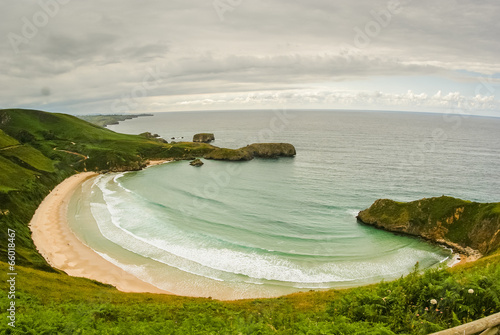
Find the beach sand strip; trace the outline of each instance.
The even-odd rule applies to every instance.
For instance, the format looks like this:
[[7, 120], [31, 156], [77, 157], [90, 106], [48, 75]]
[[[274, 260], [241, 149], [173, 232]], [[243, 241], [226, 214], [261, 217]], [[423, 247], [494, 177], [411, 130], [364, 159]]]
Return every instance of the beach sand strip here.
[[91, 172], [87, 172], [71, 176], [55, 187], [39, 206], [30, 223], [30, 228], [32, 232], [32, 238], [37, 249], [52, 267], [59, 269], [72, 276], [89, 278], [100, 282], [113, 285], [120, 291], [127, 292], [169, 293], [141, 280], [106, 260], [89, 247], [80, 241], [71, 230], [67, 219], [68, 207], [71, 197], [81, 184], [87, 180], [94, 178], [99, 174]]

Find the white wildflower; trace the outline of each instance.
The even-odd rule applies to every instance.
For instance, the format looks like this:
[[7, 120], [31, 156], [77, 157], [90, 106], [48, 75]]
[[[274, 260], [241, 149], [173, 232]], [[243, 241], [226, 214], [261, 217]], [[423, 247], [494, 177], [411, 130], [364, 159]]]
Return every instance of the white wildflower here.
[[473, 294], [474, 292], [474, 290], [473, 289], [469, 289], [468, 292], [469, 294]]
[[430, 302], [432, 305], [436, 305], [437, 304], [437, 300], [435, 299], [431, 299]]

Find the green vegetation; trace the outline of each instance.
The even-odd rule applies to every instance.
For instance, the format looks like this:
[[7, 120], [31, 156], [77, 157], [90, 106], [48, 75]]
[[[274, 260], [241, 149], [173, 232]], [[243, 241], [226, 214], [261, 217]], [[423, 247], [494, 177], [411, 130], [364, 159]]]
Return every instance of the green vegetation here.
[[160, 137], [161, 136], [157, 134], [153, 134], [149, 132], [145, 132], [138, 135], [144, 137], [148, 139], [153, 139], [158, 141], [162, 143], [168, 143], [168, 142]]
[[[36, 251], [27, 225], [38, 205], [53, 187], [70, 175], [85, 169], [102, 171], [140, 168], [148, 159], [200, 157], [216, 150], [208, 144], [187, 142], [170, 145], [146, 137], [118, 134], [67, 115], [23, 110], [0, 110], [0, 249], [4, 256], [7, 252], [7, 228], [16, 230], [16, 329], [7, 325], [6, 310], [11, 301], [6, 294], [0, 295], [1, 314], [0, 333], [5, 334], [394, 334], [424, 334], [470, 321], [500, 311], [500, 252], [491, 252], [477, 262], [449, 269], [433, 269], [420, 274], [417, 266], [413, 273], [396, 281], [346, 290], [313, 291], [272, 299], [260, 299], [224, 302], [208, 299], [149, 294], [135, 294], [119, 292], [115, 288], [87, 279], [70, 277], [50, 267]], [[465, 207], [473, 203], [447, 198], [423, 208], [436, 217], [451, 217], [453, 206]], [[500, 214], [500, 204], [477, 204], [476, 217], [493, 218]], [[399, 214], [396, 202], [391, 216], [399, 218], [402, 224], [415, 213]], [[5, 258], [0, 263], [0, 272], [9, 273]], [[2, 292], [8, 292], [8, 284], [4, 279], [0, 285]], [[451, 225], [449, 230], [451, 234], [455, 226]]]
[[132, 114], [128, 115], [83, 115], [77, 116], [83, 120], [101, 127], [104, 127], [108, 125], [114, 125], [119, 123], [119, 122], [139, 117], [148, 116], [154, 116], [151, 114]]
[[[89, 280], [20, 267], [17, 272], [19, 280], [18, 287], [16, 332], [8, 327], [5, 322], [0, 323], [0, 333], [11, 334], [223, 334], [423, 334], [444, 329], [490, 315], [500, 310], [500, 254], [480, 260], [476, 266], [445, 270], [439, 269], [429, 270], [420, 276], [417, 268], [409, 275], [396, 281], [346, 290], [316, 291], [295, 294], [273, 299], [260, 299], [224, 302], [208, 299], [149, 294], [122, 293], [108, 286]], [[5, 295], [1, 295], [0, 303], [3, 307], [9, 303]], [[0, 271], [6, 273], [7, 267], [1, 262]]]
[[19, 143], [18, 141], [4, 133], [3, 130], [0, 129], [0, 149], [3, 149], [7, 147], [18, 145]]
[[423, 199], [406, 203], [397, 202], [386, 199], [377, 200], [370, 208], [359, 213], [358, 218], [361, 222], [379, 227], [384, 229], [423, 237], [432, 241], [442, 243], [466, 254], [471, 252], [470, 248], [477, 250], [483, 254], [489, 254], [500, 248], [500, 203], [477, 203], [444, 196], [435, 198]]
[[204, 158], [208, 159], [217, 160], [241, 161], [247, 161], [253, 159], [253, 157], [251, 153], [245, 150], [241, 149], [234, 149], [218, 148], [204, 155]]
[[45, 156], [39, 151], [30, 146], [26, 145], [16, 146], [3, 151], [2, 154], [5, 157], [10, 157], [19, 159], [20, 163], [19, 165], [27, 164], [30, 167], [40, 171], [51, 172], [55, 172], [52, 160], [51, 160]]

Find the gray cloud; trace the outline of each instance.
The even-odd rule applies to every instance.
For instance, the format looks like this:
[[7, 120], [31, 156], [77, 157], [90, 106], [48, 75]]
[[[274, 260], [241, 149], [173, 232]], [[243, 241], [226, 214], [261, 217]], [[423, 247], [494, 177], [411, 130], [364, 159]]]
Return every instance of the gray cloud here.
[[[294, 90], [316, 90], [320, 96], [325, 85], [386, 77], [405, 77], [399, 92], [382, 92], [391, 96], [418, 89], [411, 86], [411, 78], [418, 76], [447, 78], [452, 81], [477, 83], [481, 78], [500, 72], [498, 58], [500, 51], [496, 36], [500, 28], [500, 4], [496, 1], [446, 0], [437, 2], [428, 0], [417, 1], [403, 0], [372, 1], [364, 0], [348, 3], [328, 0], [264, 1], [244, 1], [230, 11], [218, 13], [211, 1], [166, 1], [152, 0], [140, 2], [130, 0], [98, 2], [94, 1], [71, 1], [64, 5], [55, 0], [44, 0], [45, 4], [58, 3], [51, 16], [39, 3], [20, 1], [4, 3], [0, 23], [0, 60], [4, 66], [0, 78], [2, 107], [17, 106], [51, 108], [70, 113], [89, 112], [89, 105], [96, 112], [106, 112], [116, 100], [136, 92], [150, 69], [160, 69], [161, 81], [148, 88], [137, 109], [146, 108], [151, 100], [172, 101], [173, 105], [164, 109], [175, 109], [181, 101], [202, 101], [196, 95], [210, 94], [239, 93], [241, 102], [254, 92], [273, 92], [277, 94]], [[35, 25], [37, 32], [28, 38], [23, 35], [27, 23]], [[44, 13], [48, 16], [46, 24], [37, 27], [35, 19]], [[396, 106], [397, 100], [378, 99], [378, 103]], [[40, 87], [51, 87], [51, 95], [40, 95]], [[429, 106], [414, 99], [413, 103], [424, 109]], [[12, 36], [20, 36], [24, 42], [13, 42]], [[322, 99], [326, 107], [335, 100]], [[381, 91], [379, 87], [373, 86], [372, 93]], [[442, 92], [452, 92], [446, 86]], [[494, 103], [487, 108], [498, 108]], [[390, 8], [398, 8], [392, 14]]]

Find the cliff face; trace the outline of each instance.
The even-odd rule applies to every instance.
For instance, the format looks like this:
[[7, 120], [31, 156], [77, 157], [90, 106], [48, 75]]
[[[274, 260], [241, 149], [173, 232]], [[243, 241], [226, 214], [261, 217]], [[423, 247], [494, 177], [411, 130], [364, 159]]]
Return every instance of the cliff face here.
[[487, 254], [500, 248], [500, 203], [478, 203], [442, 196], [443, 197], [425, 199], [404, 203], [386, 199], [379, 199], [369, 208], [359, 213], [357, 217], [360, 222], [390, 231], [422, 237], [431, 241], [446, 245], [459, 252], [471, 255], [477, 250], [482, 254]]
[[200, 134], [195, 134], [193, 137], [193, 142], [209, 143], [210, 142], [215, 140], [215, 137], [213, 133], [198, 133]]

